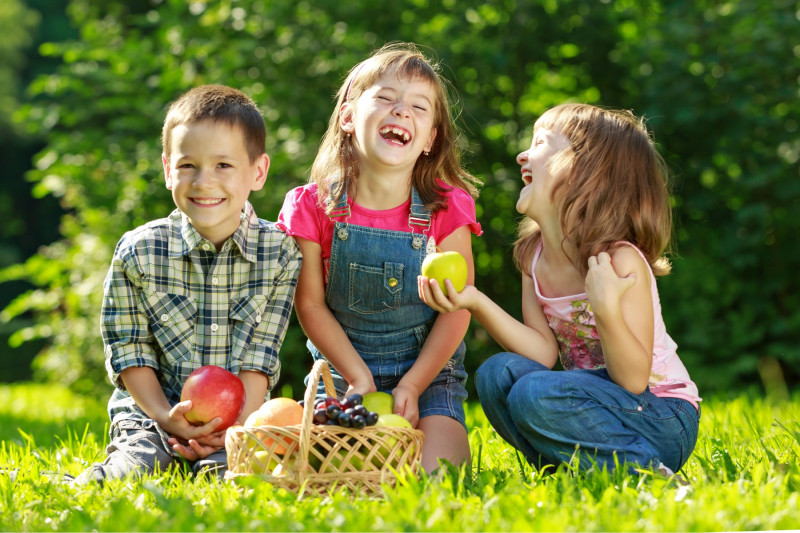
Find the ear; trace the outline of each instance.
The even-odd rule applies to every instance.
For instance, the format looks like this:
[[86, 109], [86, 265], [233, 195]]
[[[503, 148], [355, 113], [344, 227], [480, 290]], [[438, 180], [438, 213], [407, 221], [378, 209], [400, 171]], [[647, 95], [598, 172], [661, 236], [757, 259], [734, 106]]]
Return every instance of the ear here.
[[351, 102], [347, 102], [341, 105], [339, 113], [339, 118], [340, 128], [347, 133], [353, 133], [355, 128], [353, 121], [353, 108]]
[[270, 160], [268, 155], [265, 153], [259, 156], [255, 162], [255, 170], [256, 174], [251, 190], [256, 191], [262, 189], [266, 182], [270, 164]]
[[432, 148], [437, 134], [437, 130], [434, 126], [434, 128], [432, 128], [431, 134], [429, 140], [424, 149], [424, 151], [429, 152]]
[[169, 161], [166, 154], [162, 153], [162, 163], [164, 171], [166, 188], [169, 190], [172, 190], [172, 186], [171, 169]]

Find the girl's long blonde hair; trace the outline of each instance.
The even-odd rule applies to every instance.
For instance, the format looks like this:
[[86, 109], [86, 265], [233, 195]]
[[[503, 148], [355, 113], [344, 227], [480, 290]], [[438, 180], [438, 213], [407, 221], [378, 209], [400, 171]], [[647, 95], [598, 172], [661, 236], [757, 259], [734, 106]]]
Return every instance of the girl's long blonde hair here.
[[[627, 111], [606, 109], [584, 104], [564, 104], [547, 110], [536, 122], [533, 129], [544, 128], [563, 135], [569, 140], [570, 146], [553, 156], [549, 164], [550, 173], [562, 176], [554, 188], [552, 200], [560, 204], [560, 222], [564, 237], [577, 248], [576, 265], [585, 276], [589, 257], [610, 249], [620, 241], [627, 241], [635, 245], [643, 252], [656, 276], [667, 275], [672, 267], [664, 254], [671, 245], [672, 214], [669, 195], [667, 169], [643, 121]], [[514, 251], [514, 260], [521, 271], [530, 274], [531, 260], [541, 238], [540, 227], [526, 216], [519, 226]]]
[[340, 112], [343, 103], [356, 101], [362, 93], [388, 72], [392, 71], [399, 77], [425, 80], [433, 86], [436, 97], [434, 104], [434, 126], [437, 132], [433, 145], [428, 155], [419, 157], [412, 172], [412, 184], [418, 191], [426, 207], [435, 212], [445, 206], [442, 188], [435, 183], [437, 177], [449, 185], [463, 189], [476, 198], [480, 181], [463, 168], [460, 161], [459, 135], [452, 119], [446, 83], [440, 74], [438, 65], [429, 61], [412, 43], [393, 43], [384, 46], [376, 51], [368, 58], [352, 68], [337, 94], [337, 101], [311, 170], [310, 181], [318, 184], [318, 199], [328, 215], [346, 190], [352, 196], [359, 176], [358, 157], [351, 137], [341, 129]]

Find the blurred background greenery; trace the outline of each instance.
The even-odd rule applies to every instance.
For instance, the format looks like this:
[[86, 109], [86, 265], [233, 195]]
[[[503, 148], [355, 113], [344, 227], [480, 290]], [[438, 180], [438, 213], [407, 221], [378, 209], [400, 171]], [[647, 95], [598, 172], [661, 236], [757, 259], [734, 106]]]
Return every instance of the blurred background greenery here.
[[[800, 249], [797, 238], [800, 221], [800, 3], [796, 0], [552, 0], [334, 1], [270, 0], [185, 1], [181, 0], [4, 0], [0, 9], [0, 133], [4, 166], [0, 195], [0, 380], [32, 379], [65, 383], [77, 391], [103, 396], [109, 393], [98, 326], [102, 282], [114, 245], [124, 231], [170, 212], [173, 207], [161, 174], [159, 132], [167, 104], [188, 88], [205, 83], [225, 83], [242, 89], [261, 105], [268, 129], [267, 149], [272, 158], [268, 187], [250, 198], [260, 216], [274, 221], [287, 190], [304, 183], [333, 104], [333, 95], [349, 68], [387, 41], [413, 41], [440, 61], [455, 91], [469, 168], [485, 182], [477, 206], [485, 235], [474, 239], [476, 284], [519, 318], [520, 314], [519, 277], [509, 256], [518, 217], [513, 207], [521, 184], [514, 156], [529, 144], [532, 122], [549, 106], [572, 100], [627, 109], [646, 116], [673, 174], [676, 239], [673, 274], [658, 281], [666, 324], [702, 394], [755, 387], [779, 396], [800, 383]], [[283, 382], [298, 397], [311, 362], [295, 317], [281, 353]], [[469, 372], [499, 349], [479, 325], [473, 324], [467, 336]]]

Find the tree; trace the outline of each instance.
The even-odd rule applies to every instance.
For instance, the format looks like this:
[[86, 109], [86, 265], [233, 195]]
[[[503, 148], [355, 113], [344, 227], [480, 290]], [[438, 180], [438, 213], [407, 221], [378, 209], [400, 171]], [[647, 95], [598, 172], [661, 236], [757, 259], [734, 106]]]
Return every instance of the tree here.
[[[440, 60], [457, 96], [469, 166], [485, 183], [477, 207], [485, 235], [474, 240], [477, 284], [518, 317], [520, 279], [509, 257], [517, 221], [514, 205], [520, 184], [515, 155], [529, 143], [532, 121], [548, 107], [569, 100], [629, 108], [648, 117], [681, 180], [675, 199], [680, 225], [675, 274], [661, 282], [665, 315], [686, 364], [711, 387], [744, 384], [754, 376], [759, 353], [792, 364], [800, 359], [789, 334], [799, 319], [792, 311], [798, 292], [788, 277], [800, 260], [795, 251], [780, 249], [779, 262], [787, 275], [766, 279], [769, 294], [781, 299], [772, 307], [755, 285], [768, 253], [796, 227], [790, 216], [796, 204], [797, 114], [797, 41], [791, 1], [783, 0], [772, 11], [751, 0], [722, 5], [712, 2], [540, 0], [534, 2], [459, 0], [433, 5], [424, 0], [388, 3], [376, 10], [373, 3], [359, 0], [327, 6], [287, 0], [227, 0], [213, 3], [172, 1], [103, 2], [72, 0], [69, 16], [81, 31], [79, 39], [44, 45], [43, 54], [64, 60], [61, 68], [34, 81], [29, 88], [35, 100], [24, 108], [25, 123], [42, 125], [47, 141], [29, 174], [40, 191], [59, 197], [70, 212], [62, 218], [62, 238], [25, 263], [6, 270], [5, 277], [30, 279], [39, 288], [15, 300], [2, 314], [6, 319], [30, 310], [37, 314], [37, 325], [17, 334], [51, 339], [37, 361], [38, 370], [84, 389], [107, 388], [97, 324], [102, 282], [113, 247], [122, 232], [173, 209], [161, 175], [159, 130], [168, 103], [190, 87], [211, 82], [235, 85], [260, 103], [267, 123], [267, 150], [273, 159], [266, 193], [251, 198], [260, 216], [274, 220], [286, 191], [304, 182], [333, 105], [333, 95], [350, 67], [387, 41], [414, 41]], [[284, 382], [299, 388], [310, 365], [301, 331], [295, 320], [282, 350]], [[476, 323], [468, 333], [468, 371], [499, 349]], [[726, 373], [718, 370], [731, 356], [719, 339], [729, 332], [744, 357]], [[740, 29], [755, 37], [755, 49], [735, 40]], [[738, 276], [721, 285], [716, 274], [732, 267]], [[753, 330], [730, 327], [741, 322]]]

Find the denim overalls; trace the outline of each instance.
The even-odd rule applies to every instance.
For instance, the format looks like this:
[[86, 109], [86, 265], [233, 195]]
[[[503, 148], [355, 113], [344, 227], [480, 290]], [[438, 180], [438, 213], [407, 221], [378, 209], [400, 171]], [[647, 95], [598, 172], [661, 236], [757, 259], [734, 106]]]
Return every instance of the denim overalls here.
[[[348, 224], [350, 209], [345, 192], [329, 217], [335, 222], [326, 292], [326, 303], [371, 372], [378, 390], [390, 392], [415, 362], [438, 314], [418, 297], [417, 280], [427, 250], [428, 238], [425, 233], [431, 226], [431, 214], [424, 206], [416, 190], [412, 187], [411, 212], [409, 218], [410, 231], [397, 231]], [[467, 395], [464, 385], [467, 375], [463, 364], [465, 345], [462, 341], [443, 369], [419, 398], [420, 418], [430, 415], [446, 415], [465, 423], [463, 404]], [[345, 380], [331, 367], [338, 396], [344, 395], [348, 386]], [[315, 360], [323, 357], [309, 339], [307, 345]], [[317, 395], [324, 395], [324, 387], [320, 383]]]

